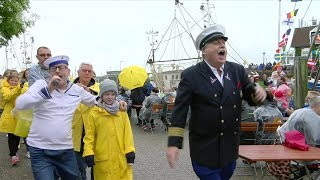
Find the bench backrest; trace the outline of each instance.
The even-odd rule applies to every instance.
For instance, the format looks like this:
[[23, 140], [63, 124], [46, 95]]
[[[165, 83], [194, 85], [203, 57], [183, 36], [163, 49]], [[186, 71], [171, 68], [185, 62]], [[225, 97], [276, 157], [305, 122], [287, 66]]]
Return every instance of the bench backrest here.
[[256, 132], [258, 127], [258, 122], [242, 122], [241, 125], [240, 130], [243, 132]]

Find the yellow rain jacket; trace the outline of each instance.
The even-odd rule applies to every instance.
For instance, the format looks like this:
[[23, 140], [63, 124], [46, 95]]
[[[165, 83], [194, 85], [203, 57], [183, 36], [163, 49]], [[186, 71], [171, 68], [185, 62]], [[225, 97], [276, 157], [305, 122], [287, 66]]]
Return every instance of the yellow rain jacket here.
[[[72, 133], [73, 139], [74, 151], [80, 152], [81, 146], [82, 134], [84, 133], [83, 131], [83, 127], [86, 127], [87, 117], [91, 109], [91, 107], [88, 107], [82, 104], [80, 104], [76, 110], [74, 114], [72, 125]], [[99, 84], [97, 83], [92, 79], [94, 81], [90, 81], [94, 84], [88, 88], [92, 89], [91, 90], [98, 94], [99, 92]], [[78, 79], [77, 77], [76, 81]], [[73, 82], [76, 83], [76, 82], [77, 81]]]
[[21, 90], [20, 85], [14, 87], [10, 86], [8, 82], [7, 81], [3, 81], [3, 85], [1, 89], [0, 88], [0, 92], [2, 99], [1, 99], [3, 106], [4, 109], [0, 119], [0, 132], [11, 133], [13, 134], [15, 131], [17, 120], [12, 116], [12, 112], [11, 112], [15, 105], [15, 101], [17, 97], [21, 94]]
[[[7, 81], [6, 80], [6, 78], [2, 78], [4, 79], [0, 79], [0, 88], [1, 90], [3, 86], [3, 82]], [[3, 108], [2, 96], [0, 93], [0, 109], [4, 109]]]
[[95, 106], [90, 112], [88, 116], [88, 120], [86, 128], [86, 134], [84, 138], [84, 151], [83, 156], [94, 155], [95, 164], [94, 169], [94, 180], [103, 180], [107, 179], [116, 180], [130, 180], [133, 178], [132, 173], [132, 166], [127, 164], [126, 154], [130, 152], [135, 152], [132, 132], [130, 122], [127, 113], [119, 111], [115, 116], [107, 112], [106, 110], [99, 107]]

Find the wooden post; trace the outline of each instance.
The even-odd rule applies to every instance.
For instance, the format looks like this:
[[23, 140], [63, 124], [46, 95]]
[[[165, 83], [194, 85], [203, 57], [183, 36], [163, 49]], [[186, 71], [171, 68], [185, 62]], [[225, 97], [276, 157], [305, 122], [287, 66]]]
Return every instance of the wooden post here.
[[307, 62], [306, 57], [301, 57], [301, 48], [295, 48], [294, 70], [295, 85], [294, 96], [295, 105], [295, 109], [301, 108], [303, 107], [305, 102], [305, 98], [307, 94], [308, 90], [307, 86], [308, 84]]

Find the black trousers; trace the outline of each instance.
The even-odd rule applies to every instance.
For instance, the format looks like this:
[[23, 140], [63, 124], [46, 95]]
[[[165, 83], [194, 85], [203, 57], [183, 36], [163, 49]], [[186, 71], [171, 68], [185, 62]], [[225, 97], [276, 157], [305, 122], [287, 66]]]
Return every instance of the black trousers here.
[[139, 112], [140, 114], [141, 107], [135, 107], [137, 115], [139, 125], [140, 124], [142, 123], [142, 121], [139, 117]]
[[16, 156], [17, 150], [18, 152], [18, 148], [20, 141], [20, 137], [10, 133], [8, 133], [8, 144], [11, 158], [12, 156]]

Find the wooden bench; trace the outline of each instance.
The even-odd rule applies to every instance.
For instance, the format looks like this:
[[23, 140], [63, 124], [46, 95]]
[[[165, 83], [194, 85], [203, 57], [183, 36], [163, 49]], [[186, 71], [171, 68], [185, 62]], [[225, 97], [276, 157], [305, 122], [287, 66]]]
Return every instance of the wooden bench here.
[[256, 132], [258, 127], [258, 122], [242, 122], [240, 127], [240, 131], [245, 132]]
[[240, 130], [241, 132], [245, 132], [247, 134], [243, 136], [241, 136], [241, 140], [242, 142], [247, 144], [247, 142], [253, 142], [253, 144], [256, 144], [257, 134], [259, 123], [257, 122], [242, 122], [240, 126]]

